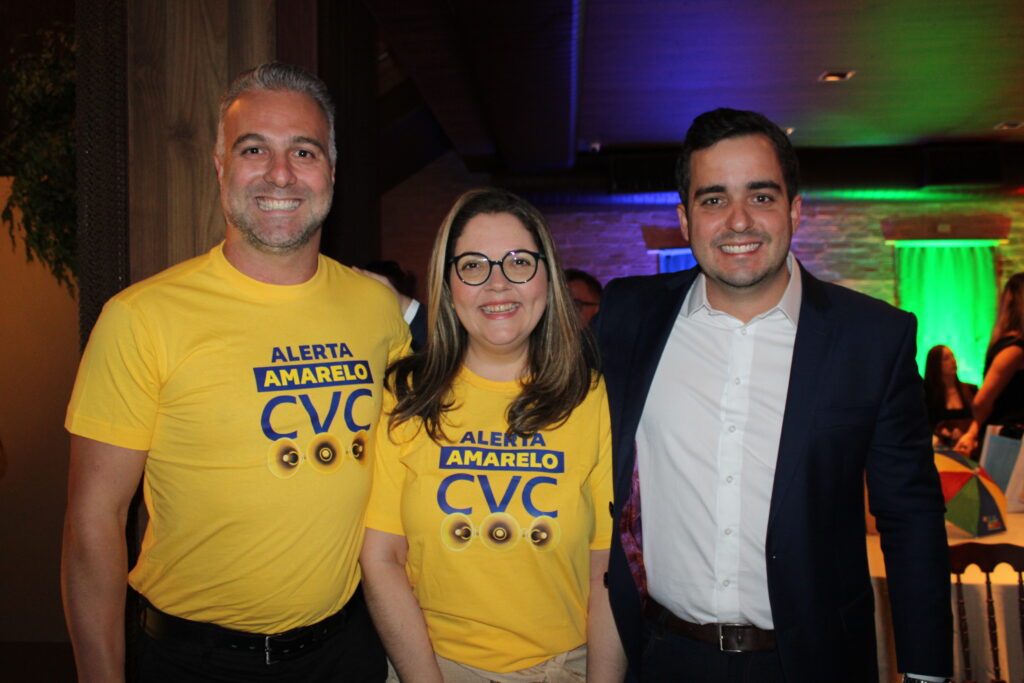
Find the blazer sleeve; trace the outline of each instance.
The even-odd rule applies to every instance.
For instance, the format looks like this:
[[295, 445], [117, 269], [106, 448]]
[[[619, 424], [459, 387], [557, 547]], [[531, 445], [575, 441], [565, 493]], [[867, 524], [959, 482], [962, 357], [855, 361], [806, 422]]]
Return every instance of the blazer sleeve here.
[[885, 560], [895, 636], [899, 671], [924, 675], [947, 676], [953, 674], [949, 559], [944, 520], [944, 501], [931, 447], [922, 384], [915, 361], [916, 319], [911, 316], [900, 316], [906, 321], [897, 355], [880, 409], [866, 461], [866, 474], [870, 509], [876, 518]]

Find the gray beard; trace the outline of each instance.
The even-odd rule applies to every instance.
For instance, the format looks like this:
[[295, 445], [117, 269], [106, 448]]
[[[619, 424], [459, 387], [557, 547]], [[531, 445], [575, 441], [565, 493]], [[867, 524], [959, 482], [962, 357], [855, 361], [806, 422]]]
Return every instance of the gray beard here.
[[240, 232], [248, 244], [262, 252], [281, 255], [292, 253], [307, 245], [310, 241], [320, 230], [331, 205], [327, 205], [323, 216], [313, 216], [311, 221], [299, 232], [286, 242], [273, 244], [265, 242], [258, 233], [256, 222], [243, 212], [234, 212], [228, 207], [224, 207], [227, 221]]

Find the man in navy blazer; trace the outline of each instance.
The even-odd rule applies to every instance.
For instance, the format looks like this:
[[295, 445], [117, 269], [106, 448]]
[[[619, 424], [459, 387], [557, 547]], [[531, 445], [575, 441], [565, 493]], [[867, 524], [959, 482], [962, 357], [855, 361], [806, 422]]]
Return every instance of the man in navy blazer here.
[[699, 115], [686, 136], [677, 172], [680, 189], [679, 221], [700, 266], [686, 272], [615, 280], [606, 288], [596, 326], [612, 414], [615, 472], [614, 536], [608, 578], [612, 606], [634, 678], [646, 681], [786, 681], [877, 681], [872, 587], [865, 555], [864, 479], [884, 550], [899, 669], [910, 680], [943, 681], [952, 671], [949, 571], [942, 493], [934, 464], [920, 378], [915, 365], [915, 317], [874, 299], [812, 277], [788, 251], [801, 211], [796, 156], [785, 133], [758, 113], [721, 109]]

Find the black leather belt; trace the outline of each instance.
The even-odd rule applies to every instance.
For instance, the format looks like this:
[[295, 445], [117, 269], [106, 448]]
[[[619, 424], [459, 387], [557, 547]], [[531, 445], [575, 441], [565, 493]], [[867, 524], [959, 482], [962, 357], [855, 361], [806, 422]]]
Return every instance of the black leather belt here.
[[738, 653], [745, 652], [764, 652], [776, 650], [775, 632], [771, 630], [764, 630], [748, 624], [696, 624], [680, 619], [667, 609], [648, 597], [645, 609], [645, 616], [650, 620], [672, 631], [689, 638], [718, 646], [721, 651]]
[[[313, 625], [295, 628], [282, 633], [268, 635], [233, 630], [215, 624], [188, 620], [165, 613], [146, 603], [140, 615], [140, 625], [147, 635], [156, 640], [170, 640], [196, 643], [215, 648], [263, 655], [267, 665], [294, 658], [318, 648], [325, 641], [344, 627], [349, 615], [352, 599], [346, 606], [334, 614]], [[360, 597], [358, 592], [353, 598]]]

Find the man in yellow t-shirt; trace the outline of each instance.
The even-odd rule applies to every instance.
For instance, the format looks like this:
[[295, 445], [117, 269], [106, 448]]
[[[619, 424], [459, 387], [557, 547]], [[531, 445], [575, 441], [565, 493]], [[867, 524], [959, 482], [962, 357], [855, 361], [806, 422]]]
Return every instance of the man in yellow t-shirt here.
[[[330, 207], [335, 163], [333, 108], [323, 83], [300, 68], [270, 62], [240, 75], [222, 98], [215, 162], [227, 226], [226, 239], [210, 251], [122, 291], [105, 306], [84, 354], [66, 420], [72, 443], [62, 577], [65, 605], [80, 681], [124, 681], [124, 599], [126, 579], [142, 597], [136, 679], [144, 681], [254, 680], [293, 681], [384, 680], [384, 654], [361, 600], [358, 558], [372, 470], [370, 443], [381, 404], [381, 380], [388, 362], [408, 349], [408, 330], [388, 289], [319, 254], [320, 228]], [[137, 565], [126, 574], [125, 514], [140, 478], [150, 519]]]

